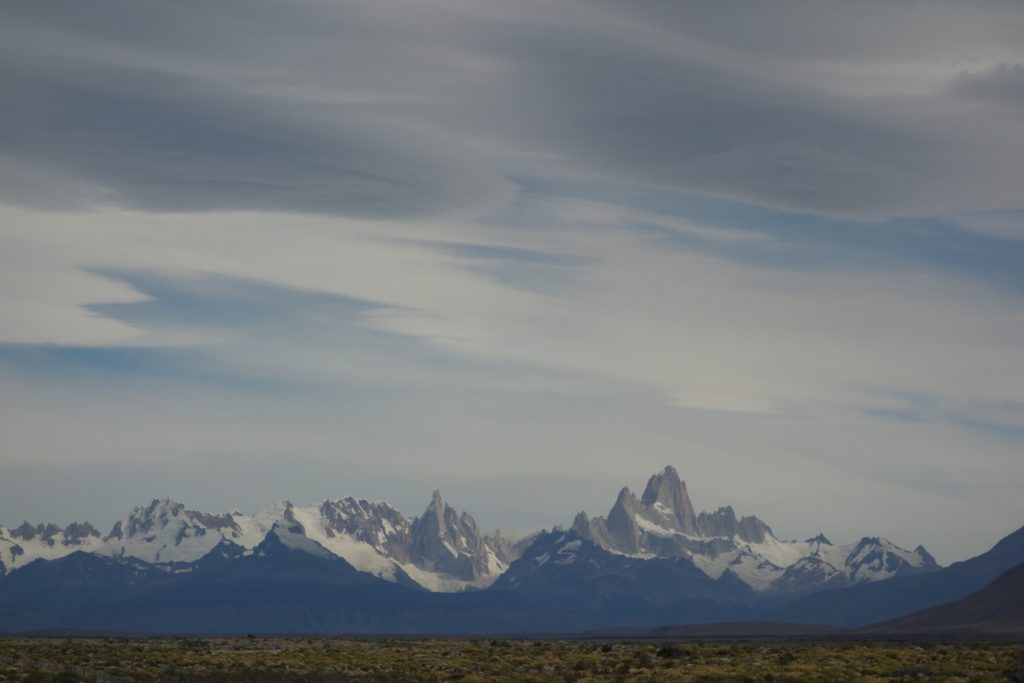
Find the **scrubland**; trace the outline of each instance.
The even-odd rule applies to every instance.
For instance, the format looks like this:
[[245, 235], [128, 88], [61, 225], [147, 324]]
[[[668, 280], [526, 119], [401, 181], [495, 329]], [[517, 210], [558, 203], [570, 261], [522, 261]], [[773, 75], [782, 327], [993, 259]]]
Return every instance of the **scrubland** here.
[[1020, 645], [984, 643], [737, 643], [597, 642], [576, 640], [271, 638], [252, 637], [233, 639], [202, 638], [128, 639], [0, 639], [0, 681], [96, 681], [100, 683], [126, 683], [130, 681], [260, 682], [407, 681], [760, 681], [1024, 681], [1024, 651]]

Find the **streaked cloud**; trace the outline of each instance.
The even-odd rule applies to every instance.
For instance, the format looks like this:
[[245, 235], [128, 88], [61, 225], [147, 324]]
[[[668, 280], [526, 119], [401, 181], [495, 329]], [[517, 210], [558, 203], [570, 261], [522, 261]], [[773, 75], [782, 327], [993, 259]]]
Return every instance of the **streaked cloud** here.
[[[249, 209], [396, 216], [442, 212], [506, 201], [511, 189], [503, 174], [544, 170], [650, 184], [803, 211], [872, 218], [963, 210], [997, 210], [1017, 206], [1024, 148], [1017, 118], [986, 96], [965, 103], [962, 93], [990, 86], [1001, 93], [1013, 90], [1011, 56], [1019, 54], [1020, 5], [947, 2], [910, 8], [876, 3], [786, 2], [768, 9], [749, 3], [620, 6], [563, 0], [554, 4], [381, 3], [370, 6], [309, 1], [283, 12], [271, 3], [205, 4], [107, 2], [86, 12], [75, 3], [54, 1], [10, 3], [6, 8], [2, 153], [34, 179], [74, 187], [92, 201], [155, 210]], [[901, 73], [904, 80], [873, 91], [863, 84]]]
[[[285, 455], [317, 475], [286, 478], [301, 496], [331, 471], [359, 472], [355, 480], [388, 496], [389, 472], [403, 471], [402, 496], [418, 481], [448, 471], [465, 494], [507, 509], [539, 479], [588, 482], [578, 497], [539, 504], [530, 514], [558, 516], [670, 461], [709, 494], [707, 506], [747, 501], [778, 530], [813, 535], [787, 503], [800, 494], [842, 531], [892, 524], [899, 534], [929, 533], [921, 518], [887, 519], [885, 511], [860, 509], [881, 491], [951, 528], [991, 525], [1024, 511], [1010, 494], [1024, 477], [1018, 455], [1024, 427], [1024, 264], [1021, 4], [1013, 2], [644, 2], [536, 1], [237, 2], [16, 0], [0, 8], [0, 373], [7, 449], [0, 470], [43, 481], [39, 463], [81, 468], [153, 467], [219, 458], [218, 472], [252, 457], [265, 480]], [[522, 491], [502, 490], [501, 479], [524, 482]], [[768, 479], [788, 488], [782, 493], [761, 490]]]

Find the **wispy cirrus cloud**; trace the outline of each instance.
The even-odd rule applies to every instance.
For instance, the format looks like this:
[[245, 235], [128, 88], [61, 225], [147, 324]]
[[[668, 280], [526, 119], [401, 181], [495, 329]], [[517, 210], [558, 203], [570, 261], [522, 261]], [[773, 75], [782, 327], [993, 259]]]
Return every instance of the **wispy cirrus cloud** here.
[[[752, 2], [677, 3], [533, 2], [250, 2], [14, 0], [0, 13], [0, 374], [8, 450], [0, 465], [25, 476], [28, 461], [111, 467], [294, 456], [322, 478], [336, 466], [385, 487], [396, 468], [415, 480], [442, 469], [487, 485], [507, 508], [544, 474], [572, 486], [584, 469], [617, 485], [672, 461], [710, 482], [709, 505], [749, 499], [757, 514], [805, 533], [800, 515], [757, 484], [787, 472], [789, 491], [831, 511], [840, 530], [891, 524], [902, 534], [928, 533], [920, 519], [891, 520], [862, 503], [879, 492], [913, 503], [949, 528], [974, 528], [1017, 514], [1024, 319], [1019, 181], [1024, 172], [1018, 89], [1023, 11], [1018, 3]], [[528, 512], [560, 515], [583, 498]], [[495, 480], [530, 482], [517, 494]]]
[[[32, 213], [8, 212], [8, 225], [22, 224], [13, 252], [52, 257], [51, 272], [73, 275], [95, 285], [94, 300], [82, 302], [88, 288], [76, 288], [63, 302], [66, 337], [53, 339], [69, 345], [89, 343], [95, 325], [110, 323], [109, 345], [167, 345], [195, 343], [226, 347], [225, 363], [239, 354], [236, 345], [256, 348], [245, 325], [231, 325], [244, 314], [260, 315], [241, 301], [179, 319], [148, 290], [116, 272], [170, 273], [216, 300], [219, 280], [187, 274], [214, 275], [288, 289], [311, 306], [319, 295], [364, 303], [346, 315], [321, 312], [301, 322], [275, 318], [269, 307], [266, 330], [278, 331], [283, 366], [310, 364], [328, 373], [331, 352], [314, 353], [307, 341], [319, 320], [340, 317], [357, 326], [411, 338], [448, 353], [478, 360], [563, 370], [654, 389], [682, 407], [772, 414], [811, 411], [815, 405], [851, 402], [863, 386], [880, 386], [978, 401], [1020, 400], [1015, 377], [1024, 327], [1024, 312], [1016, 295], [924, 268], [893, 270], [855, 263], [821, 269], [813, 263], [763, 266], [727, 255], [738, 238], [783, 253], [791, 247], [740, 232], [721, 231], [721, 254], [681, 242], [668, 249], [660, 234], [636, 229], [636, 223], [659, 222], [676, 233], [708, 239], [712, 231], [676, 218], [574, 200], [544, 203], [548, 215], [531, 225], [501, 227], [449, 220], [431, 224], [249, 214], [198, 214], [185, 227], [174, 217], [111, 212], [84, 217], [52, 213], [42, 234]], [[17, 282], [24, 310], [43, 308], [32, 285]], [[25, 341], [32, 328], [26, 320], [7, 341]], [[58, 283], [38, 297], [67, 291]], [[307, 350], [290, 355], [288, 343]], [[34, 337], [46, 341], [47, 327]]]

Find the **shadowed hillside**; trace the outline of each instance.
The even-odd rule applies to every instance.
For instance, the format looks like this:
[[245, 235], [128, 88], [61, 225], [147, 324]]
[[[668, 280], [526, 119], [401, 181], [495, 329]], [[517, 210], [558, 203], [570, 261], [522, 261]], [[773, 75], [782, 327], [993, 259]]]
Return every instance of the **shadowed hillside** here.
[[863, 632], [874, 633], [896, 633], [919, 634], [941, 632], [964, 632], [1024, 634], [1024, 563], [1004, 573], [990, 584], [960, 600], [916, 612], [903, 617], [866, 628]]

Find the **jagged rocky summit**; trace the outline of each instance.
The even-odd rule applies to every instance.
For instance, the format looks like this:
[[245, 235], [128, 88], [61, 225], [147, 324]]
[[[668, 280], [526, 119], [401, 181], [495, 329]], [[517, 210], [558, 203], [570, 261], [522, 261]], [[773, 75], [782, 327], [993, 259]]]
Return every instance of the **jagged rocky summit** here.
[[711, 512], [695, 513], [685, 485], [674, 468], [669, 466], [650, 478], [643, 493], [639, 498], [626, 487], [621, 490], [607, 517], [589, 518], [583, 511], [575, 517], [571, 530], [610, 552], [641, 558], [688, 558], [709, 577], [716, 579], [730, 573], [753, 589], [763, 592], [798, 593], [873, 581], [939, 569], [934, 559], [921, 545], [912, 551], [902, 549], [884, 538], [865, 537], [852, 544], [834, 545], [822, 534], [806, 541], [780, 541], [769, 526], [755, 516], [738, 517], [730, 505]]
[[[0, 576], [38, 559], [53, 560], [80, 551], [106, 557], [132, 559], [176, 571], [191, 571], [195, 562], [215, 551], [221, 556], [237, 556], [252, 552], [276, 528], [346, 561], [357, 570], [394, 582], [442, 593], [484, 588], [494, 583], [537, 537], [510, 539], [482, 533], [470, 513], [456, 511], [435, 491], [423, 514], [410, 519], [386, 502], [345, 497], [302, 508], [285, 501], [250, 516], [237, 511], [215, 514], [191, 510], [169, 499], [156, 500], [131, 512], [104, 535], [87, 523], [66, 526], [25, 524], [13, 529], [0, 528]], [[623, 487], [607, 516], [591, 518], [581, 512], [572, 523], [571, 532], [605, 552], [638, 560], [677, 560], [690, 564], [703, 575], [725, 586], [740, 584], [759, 593], [795, 595], [935, 570], [939, 566], [921, 546], [910, 552], [880, 537], [865, 537], [854, 543], [834, 546], [823, 534], [805, 541], [780, 541], [769, 526], [755, 516], [738, 517], [731, 506], [696, 514], [685, 485], [674, 468], [668, 467], [651, 477], [640, 497]]]
[[0, 526], [0, 576], [38, 559], [53, 560], [80, 551], [111, 557], [133, 558], [163, 567], [182, 569], [217, 549], [221, 552], [251, 553], [276, 526], [304, 537], [358, 569], [390, 581], [417, 585], [428, 590], [449, 592], [486, 587], [495, 581], [522, 549], [522, 543], [510, 542], [499, 534], [483, 535], [469, 513], [455, 511], [436, 490], [423, 515], [410, 519], [386, 502], [375, 502], [349, 497], [325, 501], [318, 505], [300, 507], [284, 501], [251, 516], [237, 512], [212, 514], [188, 509], [171, 499], [154, 500], [147, 506], [137, 507], [104, 536], [89, 524], [74, 523], [63, 529], [53, 524], [33, 526], [27, 523], [11, 530]]

